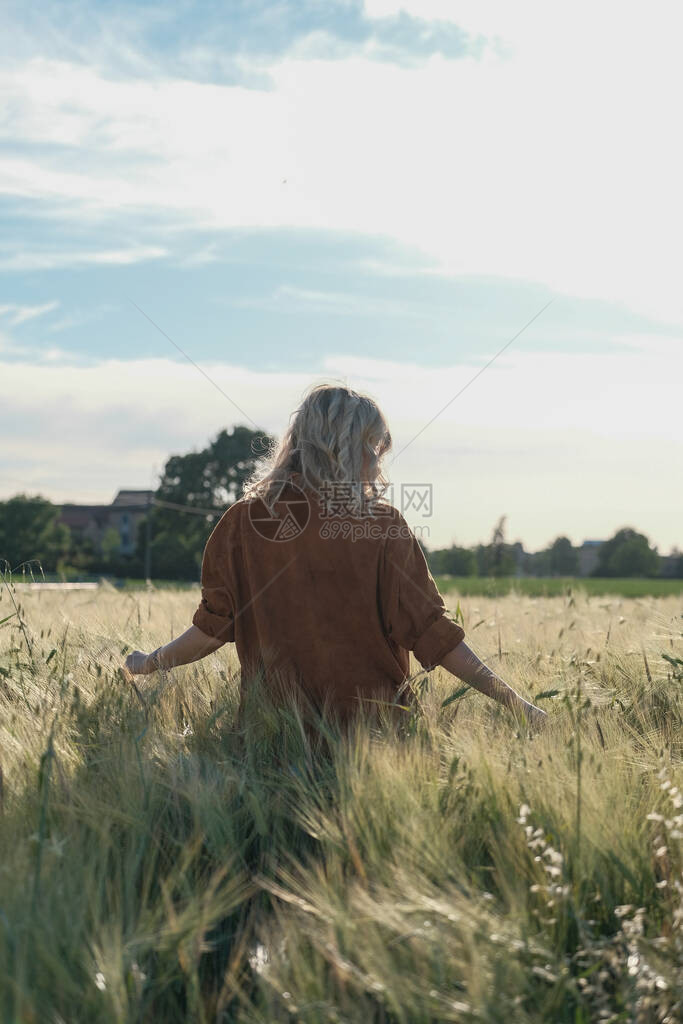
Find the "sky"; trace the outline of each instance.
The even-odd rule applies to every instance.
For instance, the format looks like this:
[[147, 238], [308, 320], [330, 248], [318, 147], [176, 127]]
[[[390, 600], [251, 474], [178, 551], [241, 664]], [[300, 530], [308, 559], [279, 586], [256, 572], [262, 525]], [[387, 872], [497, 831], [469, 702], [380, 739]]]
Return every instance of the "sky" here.
[[229, 0], [225, 2], [3, 2], [0, 17], [0, 496], [37, 492], [57, 502], [109, 502], [120, 487], [154, 487], [168, 455], [201, 448], [220, 430], [242, 422], [280, 436], [308, 386], [338, 380], [373, 395], [389, 420], [395, 447], [387, 466], [398, 500], [401, 484], [432, 484], [432, 515], [405, 510], [429, 547], [486, 542], [501, 514], [506, 516], [506, 537], [536, 551], [561, 534], [580, 544], [631, 525], [664, 554], [683, 545], [683, 424], [682, 151], [678, 128], [683, 72], [679, 55], [683, 12], [676, 2], [555, 4], [523, 0]]

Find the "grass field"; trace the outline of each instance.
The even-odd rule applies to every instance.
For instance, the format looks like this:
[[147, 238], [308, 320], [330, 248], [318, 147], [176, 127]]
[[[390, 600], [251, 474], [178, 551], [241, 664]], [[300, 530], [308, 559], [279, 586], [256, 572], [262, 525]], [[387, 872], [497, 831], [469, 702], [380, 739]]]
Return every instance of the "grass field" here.
[[[501, 596], [513, 592], [534, 597], [563, 595], [582, 592], [588, 595], [622, 597], [656, 597], [670, 595], [683, 596], [683, 579], [657, 578], [527, 577], [460, 577], [441, 575], [435, 577], [442, 593], [456, 593], [468, 596]], [[124, 580], [116, 580], [117, 589], [133, 591], [146, 589], [146, 581], [129, 578]], [[155, 581], [154, 585], [157, 590], [174, 589], [192, 589], [194, 584], [186, 582]], [[27, 573], [21, 580], [21, 585], [44, 581], [61, 582], [57, 574], [36, 575], [32, 577]], [[96, 583], [100, 578], [92, 575], [91, 580]]]
[[468, 596], [501, 596], [512, 592], [533, 597], [564, 595], [583, 592], [587, 595], [634, 597], [656, 597], [670, 595], [683, 595], [683, 579], [653, 578], [533, 577], [504, 577], [498, 578], [437, 576], [437, 582], [442, 593], [456, 592]]
[[610, 599], [578, 590], [559, 596], [458, 597], [468, 643], [516, 689], [546, 707], [551, 719], [543, 733], [531, 734], [503, 708], [470, 690], [441, 707], [461, 686], [441, 670], [414, 678], [421, 710], [400, 729], [362, 724], [349, 738], [333, 737], [318, 747], [305, 740], [293, 713], [253, 706], [243, 735], [231, 729], [238, 698], [237, 668], [231, 646], [173, 674], [141, 680], [139, 697], [116, 671], [128, 648], [151, 649], [186, 628], [199, 591], [120, 593], [106, 585], [93, 592], [3, 592], [0, 601], [0, 1020], [54, 1024], [109, 1022], [336, 1022], [340, 1024], [428, 1024], [441, 1021], [524, 1022], [679, 1021], [683, 1015], [683, 771], [683, 603], [679, 595]]

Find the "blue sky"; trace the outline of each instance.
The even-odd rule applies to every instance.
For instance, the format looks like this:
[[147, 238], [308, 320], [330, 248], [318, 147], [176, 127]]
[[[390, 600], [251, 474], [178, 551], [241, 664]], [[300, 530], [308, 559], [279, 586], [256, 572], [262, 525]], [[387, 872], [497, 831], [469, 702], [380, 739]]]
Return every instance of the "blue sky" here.
[[[680, 14], [675, 3], [656, 5], [646, 23], [623, 5], [578, 3], [551, 15], [546, 5], [420, 0], [104, 4], [90, 3], [4, 4], [0, 20], [0, 407], [0, 497], [24, 490], [62, 500], [108, 500], [119, 486], [148, 486], [170, 452], [201, 446], [223, 426], [245, 421], [134, 306], [134, 302], [264, 428], [279, 434], [307, 384], [340, 378], [375, 395], [390, 416], [398, 452], [440, 408], [448, 407], [392, 467], [395, 481], [425, 479], [435, 485], [429, 544], [485, 540], [499, 514], [508, 514], [509, 535], [534, 549], [565, 532], [576, 543], [633, 524], [664, 550], [680, 543], [682, 433], [678, 410], [683, 312], [679, 259], [681, 157], [673, 127], [682, 78], [676, 48]], [[551, 298], [553, 303], [455, 403], [449, 400]]]

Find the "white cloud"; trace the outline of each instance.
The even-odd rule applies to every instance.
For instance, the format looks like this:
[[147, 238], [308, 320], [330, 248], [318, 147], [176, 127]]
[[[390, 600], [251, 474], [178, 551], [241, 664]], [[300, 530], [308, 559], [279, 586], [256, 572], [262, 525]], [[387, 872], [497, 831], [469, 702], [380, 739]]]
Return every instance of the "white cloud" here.
[[678, 241], [683, 231], [683, 210], [679, 197], [683, 155], [675, 130], [683, 75], [678, 50], [683, 11], [671, 2], [649, 10], [646, 31], [637, 5], [576, 3], [563, 8], [538, 2], [517, 5], [431, 2], [378, 3], [369, 4], [370, 13], [391, 13], [399, 8], [460, 21], [466, 29], [499, 34], [508, 50], [486, 49], [481, 59], [444, 60], [436, 55], [419, 68], [406, 69], [357, 57], [336, 61], [284, 59], [268, 68], [275, 86], [269, 91], [168, 79], [113, 80], [94, 68], [40, 58], [0, 72], [0, 86], [7, 97], [5, 139], [55, 144], [52, 157], [43, 148], [35, 158], [9, 145], [0, 166], [0, 188], [10, 194], [69, 204], [86, 219], [109, 211], [137, 217], [161, 212], [186, 225], [217, 229], [252, 226], [318, 228], [385, 236], [411, 246], [445, 272], [500, 275], [542, 282], [562, 292], [615, 300], [653, 316], [683, 323], [683, 293], [679, 285]]
[[110, 303], [100, 303], [90, 308], [84, 308], [78, 307], [62, 316], [57, 320], [50, 323], [47, 329], [50, 333], [58, 333], [75, 327], [79, 327], [87, 323], [98, 320], [108, 313], [115, 311], [117, 307]]
[[[388, 465], [394, 483], [431, 482], [434, 486], [434, 517], [428, 522], [430, 546], [486, 540], [498, 515], [508, 514], [509, 537], [534, 550], [564, 532], [577, 544], [587, 537], [603, 537], [624, 524], [636, 525], [664, 550], [681, 541], [678, 510], [683, 502], [683, 480], [675, 471], [683, 452], [683, 425], [677, 412], [681, 362], [673, 359], [662, 369], [661, 356], [640, 349], [626, 356], [516, 352], [500, 358], [409, 445], [411, 440], [474, 374], [471, 365], [436, 369], [342, 356], [328, 357], [322, 379], [343, 380], [374, 395], [387, 414], [394, 438], [395, 461]], [[109, 500], [118, 486], [149, 486], [153, 466], [160, 470], [168, 455], [204, 445], [221, 427], [245, 420], [193, 367], [167, 359], [109, 360], [93, 366], [0, 360], [4, 397], [0, 425], [18, 437], [0, 463], [0, 494], [16, 493], [15, 477], [30, 481], [56, 500]], [[280, 434], [312, 378], [304, 372], [259, 372], [218, 363], [205, 363], [207, 374], [268, 432]]]
[[200, 266], [218, 261], [220, 258], [218, 247], [215, 243], [211, 243], [194, 251], [182, 258], [178, 263], [182, 266]]
[[0, 256], [0, 270], [26, 271], [52, 269], [94, 264], [125, 265], [160, 258], [167, 255], [167, 250], [157, 246], [144, 246], [140, 245], [124, 249], [106, 249], [86, 251], [72, 250], [26, 250], [6, 257]]
[[280, 285], [269, 294], [264, 296], [241, 297], [228, 300], [230, 305], [245, 308], [254, 308], [293, 313], [316, 313], [345, 316], [395, 316], [422, 319], [438, 316], [438, 311], [425, 305], [421, 308], [412, 303], [399, 301], [395, 298], [386, 299], [343, 292], [301, 288], [296, 286]]
[[52, 301], [36, 306], [32, 306], [13, 304], [0, 305], [0, 317], [7, 317], [11, 326], [16, 326], [27, 321], [42, 316], [56, 309], [59, 305], [59, 301]]

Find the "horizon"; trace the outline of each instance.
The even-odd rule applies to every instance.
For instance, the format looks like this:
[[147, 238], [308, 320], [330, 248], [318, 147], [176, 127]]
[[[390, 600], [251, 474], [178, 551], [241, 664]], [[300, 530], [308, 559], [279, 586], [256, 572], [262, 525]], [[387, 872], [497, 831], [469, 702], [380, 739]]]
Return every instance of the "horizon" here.
[[[155, 490], [124, 487], [118, 487], [110, 502], [102, 501], [96, 501], [89, 503], [71, 501], [53, 502], [57, 507], [96, 508], [106, 508], [114, 506], [115, 499], [121, 494], [155, 494]], [[565, 534], [555, 534], [545, 547], [535, 548], [527, 547], [521, 538], [504, 541], [509, 546], [521, 545], [525, 553], [532, 554], [548, 549], [553, 541], [561, 537], [567, 537], [574, 548], [579, 549], [587, 545], [595, 545], [605, 543], [610, 537], [599, 538], [586, 537], [580, 542], [574, 541]], [[667, 552], [660, 550], [658, 545], [648, 536], [648, 541], [662, 558], [681, 553], [676, 544]], [[613, 532], [616, 533], [618, 529], [626, 529], [631, 528], [642, 534], [636, 523], [624, 523]], [[40, 494], [31, 495], [19, 492], [8, 497], [47, 498]], [[472, 548], [480, 545], [485, 546], [491, 540], [483, 539], [462, 547]], [[424, 542], [421, 535], [419, 540], [431, 551], [439, 550], [439, 547]], [[0, 497], [0, 502], [10, 499]], [[443, 545], [446, 548], [453, 545]], [[130, 506], [126, 504], [126, 509]]]

